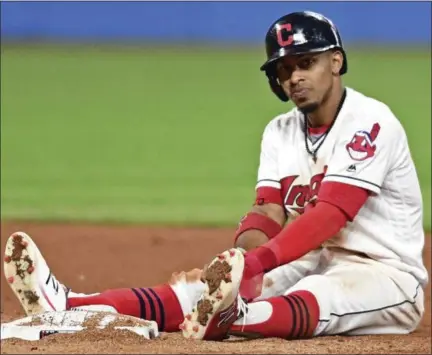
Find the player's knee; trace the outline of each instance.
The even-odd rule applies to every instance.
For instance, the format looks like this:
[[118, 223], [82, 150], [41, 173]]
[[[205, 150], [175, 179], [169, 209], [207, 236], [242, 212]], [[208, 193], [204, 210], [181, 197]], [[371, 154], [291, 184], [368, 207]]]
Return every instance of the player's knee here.
[[292, 287], [287, 291], [290, 292], [301, 290], [309, 291], [312, 293], [316, 292], [320, 292], [328, 290], [331, 288], [331, 281], [328, 277], [321, 275], [317, 274], [315, 275], [310, 275], [303, 278], [299, 281]]
[[333, 292], [333, 286], [331, 281], [328, 277], [321, 275], [311, 275], [302, 279], [287, 291], [286, 294], [289, 294], [300, 291], [307, 291], [314, 296], [318, 304], [320, 309], [324, 313], [328, 313], [330, 312], [332, 296]]
[[391, 320], [392, 325], [390, 326], [396, 327], [399, 331], [396, 333], [404, 334], [408, 334], [416, 330], [419, 326], [424, 316], [425, 309], [424, 308], [424, 293], [422, 289], [419, 289], [416, 297], [414, 302], [406, 302], [397, 307], [392, 307], [384, 310], [383, 317], [386, 320]]

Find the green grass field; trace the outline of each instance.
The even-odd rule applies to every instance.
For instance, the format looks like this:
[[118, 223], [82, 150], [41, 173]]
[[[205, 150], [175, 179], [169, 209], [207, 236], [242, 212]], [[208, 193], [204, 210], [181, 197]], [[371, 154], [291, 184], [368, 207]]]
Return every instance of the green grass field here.
[[[20, 219], [221, 225], [234, 225], [253, 202], [260, 141], [263, 128], [269, 120], [291, 107], [278, 101], [270, 92], [264, 74], [258, 70], [264, 58], [263, 49], [198, 48], [155, 48], [70, 46], [66, 47], [41, 45], [19, 46], [9, 44], [2, 47], [1, 76], [1, 219]], [[431, 227], [431, 62], [429, 50], [371, 50], [365, 49], [349, 50], [349, 73], [344, 80], [346, 84], [389, 104], [405, 126], [423, 189], [426, 229]]]

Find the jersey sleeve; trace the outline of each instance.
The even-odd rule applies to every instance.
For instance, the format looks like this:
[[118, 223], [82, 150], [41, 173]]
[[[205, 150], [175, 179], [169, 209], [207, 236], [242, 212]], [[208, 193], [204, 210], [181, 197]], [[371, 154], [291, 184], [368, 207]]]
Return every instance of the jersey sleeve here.
[[278, 164], [278, 153], [280, 138], [278, 135], [277, 127], [274, 127], [275, 121], [271, 121], [265, 129], [262, 137], [257, 182], [255, 190], [256, 192], [255, 205], [263, 205], [268, 203], [277, 204], [283, 207], [283, 201]]
[[340, 182], [360, 187], [370, 191], [375, 194], [379, 194], [385, 178], [391, 166], [395, 152], [395, 144], [402, 139], [399, 128], [395, 120], [386, 120], [374, 121], [369, 119], [350, 125], [340, 133], [340, 137], [336, 145], [332, 156], [328, 164], [327, 171], [325, 176], [323, 182], [327, 181]]
[[277, 136], [277, 132], [274, 126], [274, 122], [272, 120], [266, 127], [262, 136], [260, 155], [256, 188], [257, 189], [265, 187], [279, 189], [281, 188], [280, 179], [278, 172], [278, 147], [279, 137]]

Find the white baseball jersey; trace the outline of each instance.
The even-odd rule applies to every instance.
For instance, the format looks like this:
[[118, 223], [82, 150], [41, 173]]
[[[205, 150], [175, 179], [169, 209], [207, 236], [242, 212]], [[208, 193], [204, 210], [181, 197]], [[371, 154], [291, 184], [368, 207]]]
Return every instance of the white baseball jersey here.
[[[273, 119], [266, 127], [262, 139], [257, 188], [270, 187], [280, 190], [286, 211], [291, 215], [301, 214], [307, 202], [316, 198], [322, 182], [327, 181], [339, 182], [365, 188], [372, 193], [353, 221], [348, 223], [335, 237], [326, 242], [324, 246], [334, 246], [363, 253], [374, 259], [411, 274], [424, 286], [428, 280], [428, 275], [423, 263], [422, 254], [424, 243], [424, 233], [422, 221], [422, 198], [416, 170], [411, 156], [404, 128], [389, 108], [383, 103], [347, 87], [347, 96], [335, 123], [327, 134], [314, 141], [304, 131], [304, 115], [296, 108]], [[306, 143], [312, 152], [320, 144], [316, 163], [306, 149]]]

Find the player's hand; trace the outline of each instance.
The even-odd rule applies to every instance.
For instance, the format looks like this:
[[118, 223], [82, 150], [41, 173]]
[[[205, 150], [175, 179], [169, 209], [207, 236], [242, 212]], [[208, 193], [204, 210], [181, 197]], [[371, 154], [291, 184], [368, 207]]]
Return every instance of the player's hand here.
[[264, 276], [264, 272], [262, 269], [261, 261], [252, 254], [246, 253], [245, 256], [245, 262], [242, 280], [240, 287], [240, 293], [241, 297], [245, 298], [250, 301], [256, 298], [261, 294]]

